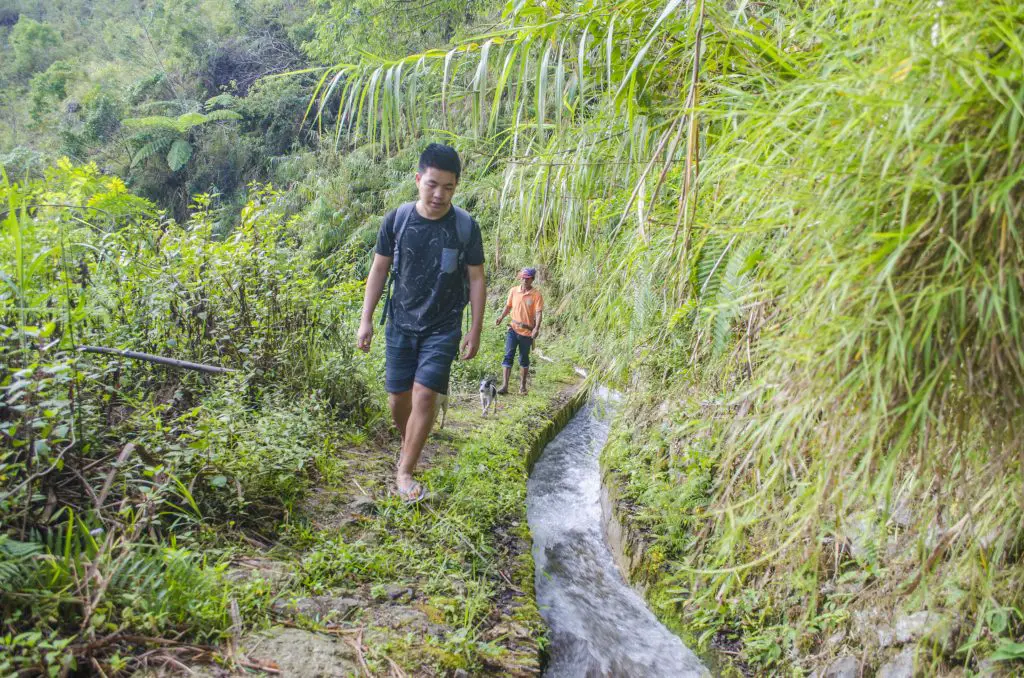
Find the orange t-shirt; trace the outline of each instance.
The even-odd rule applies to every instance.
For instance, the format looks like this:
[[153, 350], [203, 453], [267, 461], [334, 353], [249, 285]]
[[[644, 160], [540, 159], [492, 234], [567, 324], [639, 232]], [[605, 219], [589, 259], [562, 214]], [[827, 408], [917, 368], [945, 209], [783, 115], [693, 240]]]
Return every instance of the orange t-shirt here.
[[506, 309], [510, 309], [511, 327], [518, 335], [529, 336], [536, 325], [537, 313], [543, 310], [543, 299], [541, 293], [535, 288], [525, 291], [519, 286], [514, 286], [509, 292], [506, 304]]

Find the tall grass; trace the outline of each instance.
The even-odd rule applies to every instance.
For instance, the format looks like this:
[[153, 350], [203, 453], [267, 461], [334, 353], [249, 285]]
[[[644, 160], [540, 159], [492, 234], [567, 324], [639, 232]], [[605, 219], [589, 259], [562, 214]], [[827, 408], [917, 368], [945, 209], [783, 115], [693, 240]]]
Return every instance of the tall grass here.
[[[1019, 3], [834, 0], [829, 2], [715, 5], [641, 2], [509, 5], [503, 26], [466, 44], [385, 64], [350, 65], [328, 71], [314, 97], [314, 110], [336, 109], [338, 139], [377, 142], [386, 151], [426, 125], [454, 125], [474, 151], [488, 153], [503, 168], [499, 218], [491, 227], [492, 240], [541, 258], [561, 302], [556, 321], [594, 355], [606, 375], [676, 403], [653, 417], [670, 430], [667, 450], [648, 459], [649, 472], [670, 475], [683, 494], [696, 450], [713, 461], [714, 473], [688, 539], [666, 544], [687, 617], [738, 600], [754, 575], [778, 573], [775, 596], [797, 600], [773, 620], [804, 627], [828, 604], [831, 579], [863, 571], [877, 597], [859, 593], [842, 605], [949, 609], [967, 622], [946, 650], [965, 662], [1020, 634], [1020, 626], [992, 623], [993, 611], [1021, 609], [1024, 483], [1020, 457], [1024, 372], [1021, 314], [1024, 250], [1020, 221], [1024, 172], [1024, 8]], [[910, 507], [910, 518], [893, 519], [900, 507]]]

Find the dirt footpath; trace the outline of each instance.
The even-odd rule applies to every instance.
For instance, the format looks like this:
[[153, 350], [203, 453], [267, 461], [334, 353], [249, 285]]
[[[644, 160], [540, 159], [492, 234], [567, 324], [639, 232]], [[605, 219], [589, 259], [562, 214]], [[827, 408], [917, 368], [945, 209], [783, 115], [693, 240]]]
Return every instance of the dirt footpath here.
[[[393, 477], [398, 448], [397, 438], [382, 446], [355, 439], [331, 456], [333, 461], [320, 470], [318, 486], [279, 529], [275, 546], [236, 558], [227, 574], [249, 591], [268, 598], [266, 627], [231, 638], [227, 652], [239, 668], [289, 676], [526, 676], [539, 674], [545, 631], [533, 597], [533, 569], [525, 510], [527, 462], [563, 422], [578, 383], [574, 374], [550, 368], [544, 379], [534, 382], [530, 395], [501, 397], [496, 415], [482, 417], [476, 393], [453, 393], [445, 429], [432, 432], [417, 475], [430, 491], [428, 499], [410, 507], [393, 495]], [[206, 666], [204, 675], [227, 675], [227, 668]]]

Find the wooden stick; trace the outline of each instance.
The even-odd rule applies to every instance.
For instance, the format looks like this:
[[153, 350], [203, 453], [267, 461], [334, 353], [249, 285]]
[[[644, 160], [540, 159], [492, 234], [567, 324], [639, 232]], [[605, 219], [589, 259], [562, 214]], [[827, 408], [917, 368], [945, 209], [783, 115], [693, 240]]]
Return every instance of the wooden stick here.
[[236, 372], [232, 369], [185, 361], [134, 351], [82, 345], [76, 349], [81, 352], [112, 355], [141, 360], [172, 367], [194, 370], [212, 374], [220, 374]]

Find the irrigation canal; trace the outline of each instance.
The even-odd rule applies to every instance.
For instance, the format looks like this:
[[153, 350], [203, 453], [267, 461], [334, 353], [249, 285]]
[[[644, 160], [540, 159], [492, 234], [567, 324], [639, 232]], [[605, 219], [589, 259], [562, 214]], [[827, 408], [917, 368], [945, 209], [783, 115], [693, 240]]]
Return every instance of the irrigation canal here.
[[611, 676], [618, 678], [710, 676], [698, 657], [656, 619], [640, 595], [624, 581], [605, 540], [601, 509], [599, 455], [608, 437], [612, 402], [608, 395], [594, 397], [545, 448], [529, 477], [527, 505], [528, 520], [533, 537], [536, 596], [542, 614], [551, 629], [545, 677], [564, 678]]

